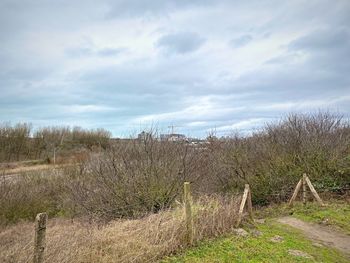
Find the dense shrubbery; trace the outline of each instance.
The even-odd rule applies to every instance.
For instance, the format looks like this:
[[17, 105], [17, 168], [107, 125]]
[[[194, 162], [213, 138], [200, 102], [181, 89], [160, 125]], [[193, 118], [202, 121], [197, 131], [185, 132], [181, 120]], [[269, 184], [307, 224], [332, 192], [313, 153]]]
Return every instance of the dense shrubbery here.
[[284, 201], [289, 197], [293, 188], [303, 173], [307, 173], [320, 191], [340, 191], [349, 187], [350, 179], [350, 128], [348, 122], [342, 122], [341, 118], [328, 114], [320, 114], [313, 115], [291, 115], [277, 123], [268, 125], [260, 132], [246, 138], [233, 138], [225, 141], [217, 142], [218, 156], [214, 162], [221, 171], [217, 176], [224, 191], [235, 189], [244, 183], [249, 183], [253, 191], [254, 203], [265, 204], [275, 201]]
[[103, 129], [87, 130], [77, 127], [72, 128], [66, 127], [45, 127], [33, 131], [31, 125], [26, 123], [20, 123], [13, 126], [4, 122], [3, 124], [0, 124], [0, 162], [5, 162], [25, 160], [44, 158], [48, 160], [52, 158], [54, 150], [64, 155], [64, 153], [73, 149], [78, 149], [82, 147], [86, 148], [90, 150], [95, 146], [106, 148], [108, 147], [111, 133]]
[[0, 177], [0, 224], [14, 223], [21, 219], [28, 219], [33, 220], [38, 212], [46, 211], [51, 216], [56, 216], [64, 211], [68, 212], [68, 210], [63, 210], [64, 208], [63, 197], [65, 180], [59, 176], [55, 176], [55, 171], [51, 171], [49, 175], [48, 173], [42, 174], [24, 174], [19, 176], [12, 180]]
[[242, 190], [245, 183], [249, 183], [253, 191], [253, 202], [264, 205], [273, 202], [285, 201], [289, 198], [293, 189], [303, 173], [307, 173], [319, 191], [340, 192], [349, 187], [350, 179], [350, 129], [349, 124], [338, 117], [330, 114], [320, 113], [313, 115], [291, 115], [277, 123], [268, 124], [259, 132], [247, 137], [234, 136], [222, 139], [212, 140], [203, 147], [191, 147], [183, 143], [159, 142], [150, 138], [142, 143], [135, 141], [117, 145], [89, 163], [82, 176], [89, 179], [89, 185], [81, 179], [76, 180], [74, 188], [79, 190], [86, 195], [79, 197], [79, 191], [72, 191], [76, 199], [87, 200], [91, 202], [89, 211], [93, 211], [97, 207], [111, 211], [117, 215], [127, 215], [132, 216], [141, 212], [157, 211], [163, 207], [168, 207], [181, 194], [183, 180], [191, 181], [197, 193], [234, 193]]
[[103, 218], [122, 217], [136, 217], [151, 212], [157, 212], [162, 209], [171, 206], [182, 191], [183, 183], [185, 181], [197, 182], [204, 173], [202, 162], [202, 153], [191, 147], [182, 143], [164, 142], [158, 141], [150, 137], [140, 142], [136, 140], [116, 143], [108, 150], [96, 157], [94, 157], [80, 169], [76, 170], [73, 174], [69, 188], [71, 197], [74, 201], [85, 213], [96, 214]]
[[[251, 184], [254, 203], [261, 205], [288, 200], [293, 188], [304, 172], [308, 174], [318, 191], [328, 191], [339, 193], [349, 188], [350, 180], [350, 128], [348, 123], [335, 116], [328, 114], [317, 114], [315, 115], [291, 115], [277, 123], [266, 125], [263, 130], [248, 137], [233, 136], [221, 139], [213, 139], [201, 146], [194, 146], [181, 142], [164, 142], [148, 137], [144, 141], [135, 140], [117, 141], [102, 153], [92, 154], [89, 160], [67, 169], [59, 175], [50, 176], [39, 183], [31, 183], [20, 178], [14, 184], [19, 185], [14, 188], [3, 183], [0, 195], [2, 211], [0, 217], [13, 222], [16, 218], [7, 215], [12, 213], [18, 217], [33, 217], [38, 210], [49, 210], [53, 213], [61, 213], [73, 215], [91, 215], [107, 220], [118, 217], [134, 218], [172, 206], [176, 201], [181, 199], [183, 181], [191, 181], [195, 194], [209, 194], [213, 193], [230, 194], [242, 191], [245, 183]], [[41, 205], [38, 198], [46, 200], [47, 209]], [[20, 211], [32, 210], [29, 216]], [[10, 187], [13, 194], [5, 196]]]

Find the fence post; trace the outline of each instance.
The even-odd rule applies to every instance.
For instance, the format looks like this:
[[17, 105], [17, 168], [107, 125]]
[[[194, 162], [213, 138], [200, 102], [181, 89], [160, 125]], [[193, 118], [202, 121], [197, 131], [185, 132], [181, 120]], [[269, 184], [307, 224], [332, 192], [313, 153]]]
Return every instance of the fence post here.
[[46, 228], [47, 218], [47, 214], [45, 213], [40, 213], [36, 215], [35, 224], [35, 229], [34, 250], [34, 254], [33, 263], [42, 263], [43, 261], [43, 257], [46, 244], [45, 245]]
[[254, 221], [253, 214], [252, 202], [251, 191], [249, 184], [248, 187], [249, 191], [248, 192], [247, 203], [249, 215], [251, 220]]
[[[250, 189], [249, 184], [245, 184], [245, 187], [241, 202], [239, 209], [237, 222], [236, 224], [236, 228], [239, 227], [240, 224], [243, 216], [243, 213], [246, 202], [247, 201]], [[252, 213], [250, 210], [249, 212], [252, 217]]]
[[302, 180], [303, 184], [302, 182], [303, 188], [303, 194], [302, 199], [304, 206], [306, 203], [307, 196], [306, 187], [306, 175], [304, 172]]
[[186, 232], [186, 240], [187, 244], [192, 245], [193, 241], [193, 225], [192, 214], [191, 201], [190, 184], [189, 182], [185, 182], [184, 185], [184, 198], [185, 212]]

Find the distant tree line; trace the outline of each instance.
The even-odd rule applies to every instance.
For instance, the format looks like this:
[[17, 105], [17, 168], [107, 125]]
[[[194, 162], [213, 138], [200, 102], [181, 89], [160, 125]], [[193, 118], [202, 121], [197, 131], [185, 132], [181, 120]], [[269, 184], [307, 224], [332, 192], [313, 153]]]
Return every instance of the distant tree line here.
[[0, 162], [6, 162], [39, 159], [45, 159], [50, 160], [54, 152], [65, 151], [70, 151], [83, 148], [92, 151], [96, 147], [104, 149], [108, 147], [111, 136], [110, 132], [104, 129], [85, 129], [78, 127], [60, 127], [56, 126], [39, 128], [34, 130], [31, 124], [27, 123], [19, 123], [12, 125], [9, 123], [0, 123]]

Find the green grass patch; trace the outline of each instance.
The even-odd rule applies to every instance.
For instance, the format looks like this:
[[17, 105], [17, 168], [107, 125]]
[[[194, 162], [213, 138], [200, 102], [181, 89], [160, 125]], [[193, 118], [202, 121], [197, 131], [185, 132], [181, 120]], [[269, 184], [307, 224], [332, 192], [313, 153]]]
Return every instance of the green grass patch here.
[[322, 224], [326, 224], [335, 227], [339, 230], [345, 233], [350, 234], [350, 203], [348, 202], [336, 200], [329, 200], [325, 207], [320, 206], [317, 202], [308, 202], [304, 205], [300, 202], [295, 202], [293, 207], [289, 208], [287, 204], [279, 205], [272, 205], [266, 208], [260, 209], [255, 212], [256, 217], [261, 218], [275, 218], [283, 216], [292, 216], [308, 222], [318, 223]]
[[[304, 237], [299, 231], [292, 228], [275, 222], [272, 219], [265, 224], [257, 226], [262, 235], [255, 237], [251, 235], [248, 237], [240, 237], [234, 236], [201, 243], [198, 247], [188, 250], [184, 254], [167, 258], [162, 261], [164, 263], [187, 262], [205, 262], [209, 263], [220, 262], [297, 262], [350, 262], [346, 257], [339, 252], [331, 248], [325, 247], [317, 247], [309, 240]], [[307, 258], [290, 255], [287, 251], [291, 249], [303, 251], [313, 258]], [[283, 241], [280, 243], [271, 242], [271, 238], [277, 235], [283, 237]]]
[[328, 202], [329, 204], [323, 208], [316, 203], [308, 203], [304, 206], [302, 203], [298, 203], [290, 210], [293, 212], [293, 216], [297, 218], [301, 219], [305, 221], [326, 224], [338, 227], [345, 233], [350, 234], [350, 204], [342, 202], [337, 202]]

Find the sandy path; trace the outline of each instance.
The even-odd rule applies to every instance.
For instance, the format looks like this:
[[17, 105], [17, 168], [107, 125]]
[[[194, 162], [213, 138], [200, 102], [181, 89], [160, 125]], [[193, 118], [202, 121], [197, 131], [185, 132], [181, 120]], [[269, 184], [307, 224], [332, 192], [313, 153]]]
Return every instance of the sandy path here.
[[350, 257], [350, 236], [340, 232], [333, 230], [328, 227], [316, 224], [304, 222], [304, 221], [291, 217], [278, 218], [278, 222], [289, 225], [297, 229], [302, 230], [307, 237], [313, 240], [318, 241], [322, 243], [327, 246], [335, 248], [345, 253]]

